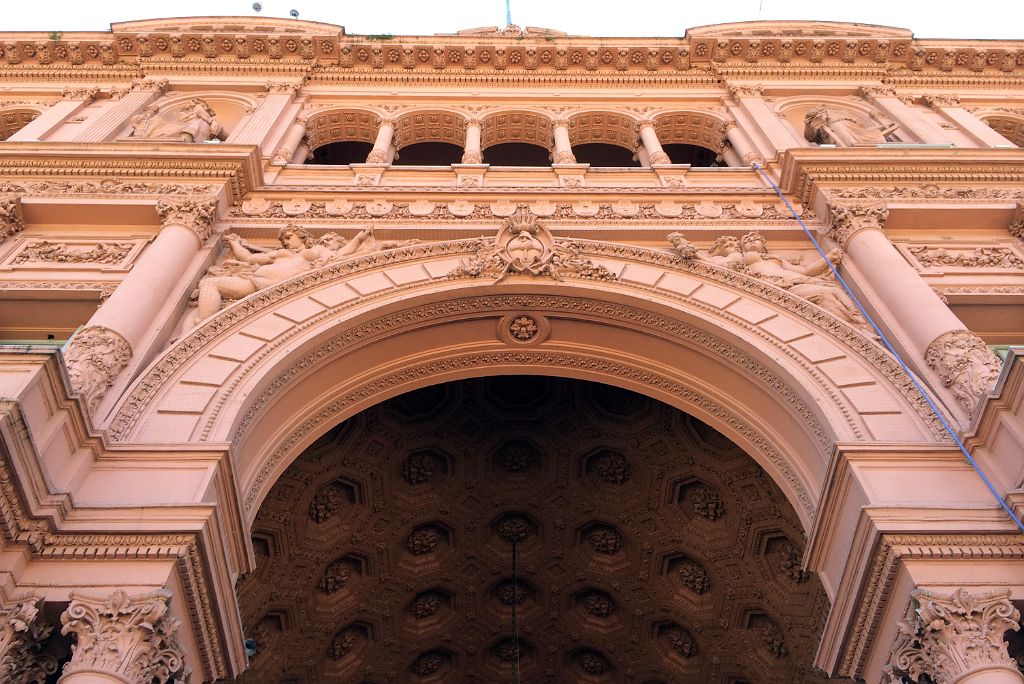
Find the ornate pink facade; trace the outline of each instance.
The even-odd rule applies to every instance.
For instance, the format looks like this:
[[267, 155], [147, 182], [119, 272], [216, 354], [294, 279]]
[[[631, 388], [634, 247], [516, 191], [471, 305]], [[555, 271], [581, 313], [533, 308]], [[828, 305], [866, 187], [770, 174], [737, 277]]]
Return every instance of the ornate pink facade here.
[[1019, 610], [1024, 594], [1024, 497], [1024, 350], [1024, 250], [1024, 41], [927, 41], [899, 28], [808, 22], [768, 22], [691, 28], [682, 39], [599, 39], [519, 26], [431, 36], [359, 36], [316, 22], [219, 17], [122, 22], [109, 33], [0, 34], [0, 680], [73, 684], [242, 681], [289, 682], [805, 682], [826, 680], [998, 684], [1023, 683]]

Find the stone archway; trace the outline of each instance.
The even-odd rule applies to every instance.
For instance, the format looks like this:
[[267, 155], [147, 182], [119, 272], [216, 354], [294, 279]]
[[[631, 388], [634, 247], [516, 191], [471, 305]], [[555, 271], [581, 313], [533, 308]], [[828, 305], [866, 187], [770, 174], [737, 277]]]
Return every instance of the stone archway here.
[[[669, 683], [818, 682], [811, 665], [829, 602], [819, 581], [801, 570], [802, 522], [771, 478], [742, 450], [710, 426], [661, 402], [610, 385], [540, 376], [520, 375], [479, 378], [425, 387], [372, 406], [331, 429], [301, 454], [275, 483], [253, 522], [256, 569], [238, 586], [243, 621], [258, 650], [241, 682], [433, 682], [511, 682], [518, 621], [519, 682], [600, 683], [608, 682]], [[513, 576], [511, 542], [516, 539], [517, 570]]]

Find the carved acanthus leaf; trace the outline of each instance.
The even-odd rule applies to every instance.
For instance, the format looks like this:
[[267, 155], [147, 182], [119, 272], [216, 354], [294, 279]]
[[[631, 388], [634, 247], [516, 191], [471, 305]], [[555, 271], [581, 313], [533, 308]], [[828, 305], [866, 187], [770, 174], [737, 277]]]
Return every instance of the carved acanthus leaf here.
[[17, 255], [13, 260], [13, 264], [38, 263], [78, 263], [117, 264], [123, 261], [135, 245], [129, 242], [121, 243], [96, 243], [87, 246], [79, 245], [70, 246], [64, 243], [57, 243], [36, 240], [29, 243]]
[[162, 200], [157, 203], [157, 211], [163, 225], [176, 225], [184, 227], [194, 232], [201, 245], [209, 238], [216, 219], [217, 211], [217, 199], [207, 198], [209, 199], [193, 200], [175, 203], [167, 202]]
[[881, 230], [888, 216], [888, 210], [881, 204], [861, 204], [859, 205], [830, 205], [829, 210], [828, 222], [824, 232], [825, 236], [837, 241], [841, 247], [845, 249], [850, 239], [859, 232], [870, 229]]
[[1024, 240], [1024, 203], [1018, 202], [1013, 220], [1008, 226], [1009, 233], [1018, 240]]
[[952, 389], [954, 395], [969, 414], [973, 414], [982, 398], [991, 390], [1000, 372], [1001, 362], [978, 335], [968, 330], [953, 330], [939, 336], [929, 344], [925, 355], [928, 366], [937, 372], [944, 386]]
[[132, 353], [129, 343], [119, 333], [102, 326], [91, 326], [78, 331], [65, 351], [64, 354], [72, 389], [83, 397], [90, 411], [95, 410], [101, 398], [130, 360]]
[[130, 597], [121, 589], [106, 597], [83, 596], [72, 592], [70, 604], [61, 616], [62, 634], [73, 634], [76, 642], [72, 647], [72, 659], [64, 668], [64, 675], [80, 671], [98, 671], [133, 684], [162, 684], [185, 681], [186, 671], [184, 656], [175, 636], [180, 622], [168, 615], [168, 607], [171, 595], [166, 589]]
[[928, 268], [933, 267], [978, 268], [1024, 269], [1024, 260], [1010, 249], [1006, 247], [977, 247], [972, 250], [966, 249], [958, 250], [950, 248], [938, 247], [933, 248], [927, 245], [909, 246], [909, 251], [921, 266]]
[[950, 596], [917, 589], [910, 593], [916, 605], [911, 616], [899, 623], [900, 632], [891, 665], [887, 668], [891, 677], [908, 676], [915, 681], [926, 675], [936, 684], [946, 684], [963, 679], [967, 674], [979, 670], [1003, 669], [1015, 673], [1016, 665], [1009, 655], [1003, 636], [1006, 631], [1018, 629], [1020, 615], [1011, 602], [1009, 590], [975, 594], [960, 588]]
[[45, 641], [52, 631], [52, 627], [44, 622], [40, 614], [42, 599], [37, 597], [30, 597], [13, 601], [9, 604], [0, 601], [0, 681], [22, 684], [41, 684], [56, 671], [58, 663], [55, 657], [43, 650]]
[[604, 267], [582, 257], [579, 250], [570, 242], [556, 243], [549, 230], [532, 214], [525, 208], [520, 208], [510, 217], [504, 220], [494, 240], [480, 239], [476, 255], [463, 261], [461, 265], [448, 274], [449, 278], [489, 276], [499, 281], [511, 274], [516, 274], [551, 277], [558, 280], [564, 275], [597, 280], [615, 280], [616, 276]]

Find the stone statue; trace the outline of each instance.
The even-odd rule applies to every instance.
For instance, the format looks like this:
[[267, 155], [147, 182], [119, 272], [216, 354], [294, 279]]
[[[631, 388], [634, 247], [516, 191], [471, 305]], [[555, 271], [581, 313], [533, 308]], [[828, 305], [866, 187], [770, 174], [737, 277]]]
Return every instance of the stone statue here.
[[161, 112], [156, 104], [149, 105], [139, 114], [131, 118], [132, 132], [130, 137], [153, 139], [164, 139], [192, 143], [200, 143], [215, 139], [221, 140], [226, 137], [224, 127], [215, 117], [215, 113], [208, 103], [196, 97], [180, 110], [169, 112]]
[[885, 128], [872, 128], [865, 126], [857, 119], [845, 112], [822, 105], [809, 111], [805, 116], [804, 137], [810, 142], [818, 144], [826, 144], [844, 147], [869, 145], [871, 146], [888, 142], [884, 136], [896, 128], [895, 124]]
[[[738, 239], [731, 236], [720, 236], [709, 251], [698, 250], [679, 233], [673, 233], [667, 236], [676, 254], [686, 261], [694, 259], [739, 272], [767, 281], [815, 304], [841, 320], [864, 330], [870, 329], [857, 308], [831, 275], [826, 259], [818, 259], [808, 264], [792, 262], [768, 250], [765, 238], [757, 232], [751, 232]], [[842, 254], [840, 249], [829, 251], [828, 258], [835, 264], [841, 263]]]
[[225, 300], [237, 300], [307, 271], [350, 257], [418, 243], [418, 240], [396, 241], [380, 241], [375, 238], [372, 227], [365, 228], [348, 240], [332, 232], [325, 234], [315, 243], [307, 231], [297, 226], [289, 225], [279, 231], [280, 248], [267, 251], [261, 251], [245, 246], [237, 234], [228, 233], [223, 238], [231, 253], [231, 257], [212, 267], [199, 283], [197, 321], [213, 315], [223, 307]]

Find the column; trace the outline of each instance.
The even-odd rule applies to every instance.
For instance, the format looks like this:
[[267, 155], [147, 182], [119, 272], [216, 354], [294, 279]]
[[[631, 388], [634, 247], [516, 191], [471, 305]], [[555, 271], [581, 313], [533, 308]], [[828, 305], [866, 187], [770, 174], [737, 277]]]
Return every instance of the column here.
[[69, 118], [93, 102], [100, 91], [96, 88], [68, 88], [63, 91], [63, 99], [49, 108], [28, 124], [9, 137], [8, 141], [43, 141], [47, 135], [62, 124]]
[[464, 164], [479, 164], [483, 163], [481, 147], [481, 132], [482, 122], [478, 119], [469, 119], [466, 123], [466, 138], [461, 163]]
[[641, 140], [643, 147], [647, 154], [650, 163], [644, 165], [656, 165], [671, 164], [672, 162], [668, 155], [664, 151], [658, 138], [653, 120], [647, 119], [641, 121], [639, 130]]
[[954, 123], [969, 137], [981, 147], [1015, 147], [1012, 143], [970, 112], [960, 106], [960, 98], [955, 95], [925, 95], [923, 99], [927, 105], [938, 111], [949, 120]]
[[277, 165], [285, 165], [292, 162], [295, 158], [297, 152], [305, 136], [308, 123], [307, 119], [300, 117], [290, 126], [284, 135], [278, 148], [274, 155], [271, 163]]
[[902, 676], [917, 682], [926, 674], [934, 684], [1024, 684], [1024, 678], [1009, 655], [1003, 635], [1006, 631], [1019, 629], [1020, 614], [1010, 601], [1010, 589], [974, 594], [960, 588], [950, 596], [916, 588], [911, 594], [914, 607], [913, 615], [899, 623], [900, 633], [891, 663], [886, 669], [892, 681], [899, 681]]
[[634, 159], [638, 161], [643, 168], [648, 168], [651, 166], [650, 157], [646, 149], [641, 142], [634, 152]]
[[738, 158], [740, 162], [739, 166], [749, 166], [755, 161], [764, 165], [764, 159], [756, 150], [744, 131], [733, 121], [726, 124], [726, 137], [732, 147], [734, 153]]
[[105, 393], [112, 385], [151, 331], [155, 319], [162, 306], [177, 295], [174, 290], [190, 262], [210, 235], [216, 215], [216, 200], [176, 203], [158, 202], [157, 209], [163, 224], [154, 241], [145, 249], [128, 274], [82, 330], [77, 333], [63, 352], [73, 389], [85, 399], [90, 411], [94, 411]]
[[889, 86], [867, 86], [859, 88], [863, 98], [875, 105], [902, 128], [916, 138], [916, 142], [928, 144], [939, 144], [952, 145], [950, 139], [940, 126], [924, 117], [921, 113], [905, 103], [896, 96], [894, 87]]
[[731, 86], [730, 93], [740, 106], [761, 129], [772, 147], [772, 152], [777, 153], [794, 147], [807, 147], [808, 143], [790, 127], [788, 123], [780, 119], [778, 115], [764, 100], [762, 96], [763, 90], [761, 86]]
[[[226, 142], [230, 144], [247, 144], [260, 145], [264, 142], [272, 128], [284, 111], [293, 101], [301, 86], [299, 83], [269, 83], [266, 87], [268, 92], [256, 110], [229, 137]], [[269, 150], [263, 149], [262, 153], [267, 154]]]
[[829, 220], [825, 235], [836, 241], [846, 252], [846, 259], [852, 262], [888, 315], [889, 328], [898, 331], [912, 364], [917, 365], [923, 360], [931, 373], [930, 386], [947, 388], [969, 417], [978, 403], [993, 386], [1000, 370], [1000, 361], [977, 335], [969, 331], [916, 271], [897, 251], [882, 230], [888, 212], [882, 205], [850, 205], [829, 207]]
[[736, 167], [745, 166], [742, 160], [727, 140], [721, 154], [722, 158], [729, 167]]
[[126, 123], [131, 117], [160, 96], [168, 87], [168, 80], [145, 80], [134, 83], [129, 92], [107, 106], [97, 120], [90, 124], [75, 138], [75, 142], [101, 142], [109, 140], [117, 131], [124, 127]]
[[30, 682], [43, 681], [57, 670], [58, 663], [55, 657], [43, 650], [45, 641], [50, 635], [53, 628], [43, 622], [41, 615], [42, 601], [40, 597], [31, 596], [9, 601], [4, 600], [0, 596], [0, 682]]
[[185, 657], [177, 638], [178, 621], [168, 614], [171, 593], [163, 589], [131, 597], [119, 589], [110, 595], [103, 597], [71, 593], [68, 607], [61, 616], [62, 634], [71, 634], [75, 639], [71, 661], [65, 665], [59, 684], [149, 684], [153, 681], [185, 681]]
[[577, 162], [572, 150], [568, 130], [568, 119], [559, 119], [553, 122], [553, 135], [554, 141], [553, 164], [576, 164]]
[[374, 146], [367, 157], [366, 164], [388, 164], [394, 158], [394, 152], [392, 148], [393, 139], [396, 123], [395, 119], [381, 119]]

